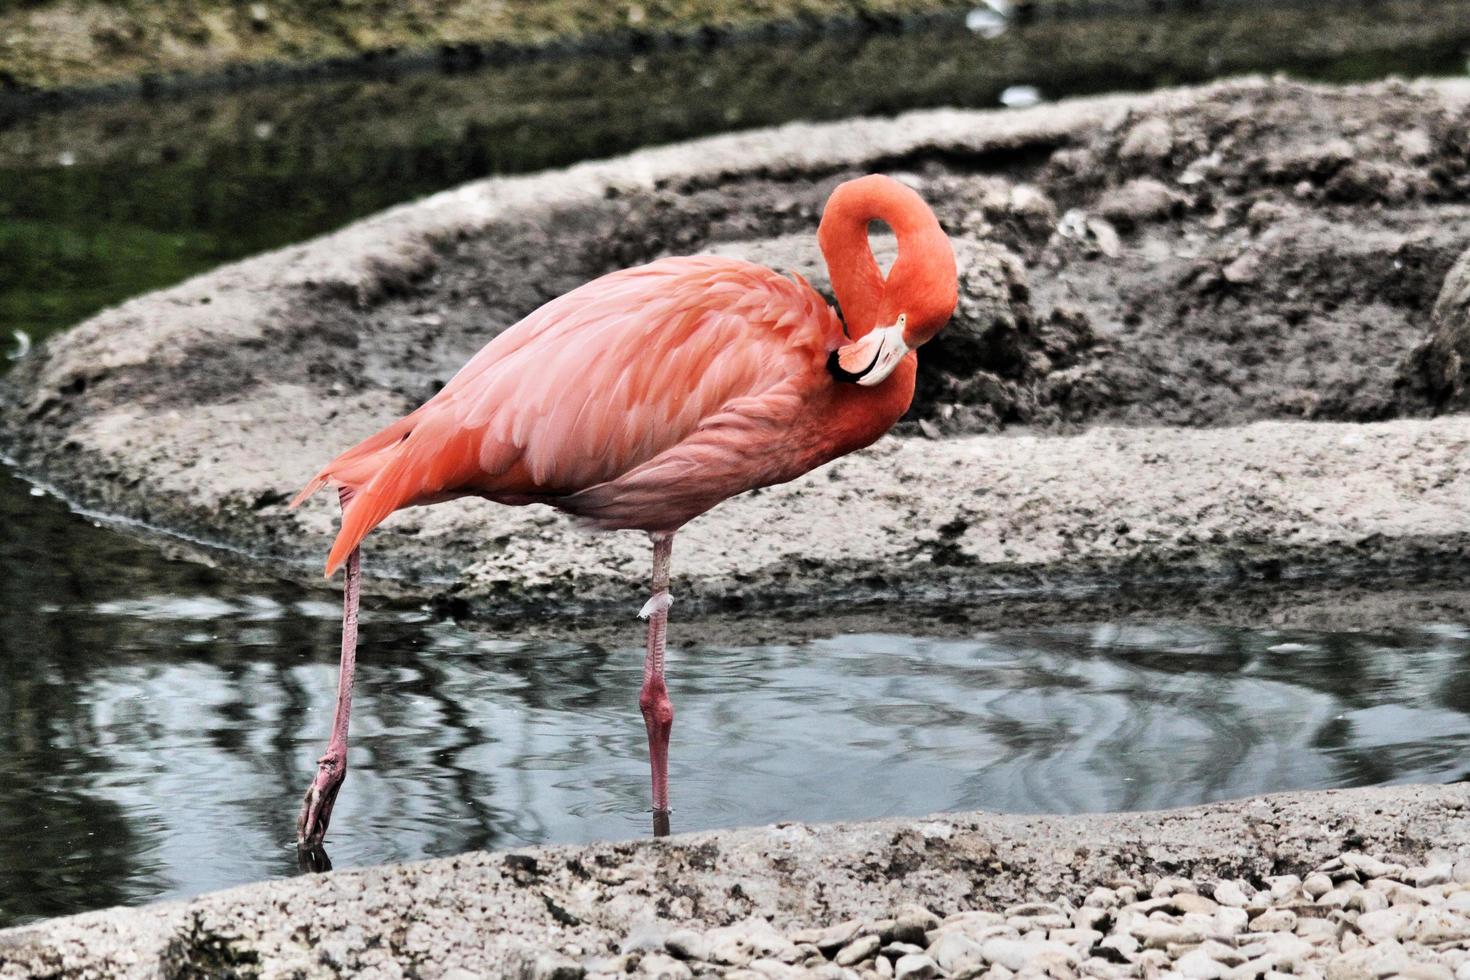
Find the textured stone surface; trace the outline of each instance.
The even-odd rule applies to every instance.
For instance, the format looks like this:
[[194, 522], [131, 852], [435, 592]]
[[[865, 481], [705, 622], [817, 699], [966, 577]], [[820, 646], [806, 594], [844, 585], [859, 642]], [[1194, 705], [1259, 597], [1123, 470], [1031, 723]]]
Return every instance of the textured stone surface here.
[[[1355, 185], [1357, 198], [1331, 182], [1348, 160], [1404, 163], [1420, 152], [1387, 123], [1422, 118], [1433, 153], [1450, 153], [1464, 130], [1466, 86], [1453, 83], [1348, 90], [1249, 81], [1145, 96], [1090, 98], [1021, 112], [916, 112], [900, 119], [795, 125], [660, 148], [553, 173], [477, 183], [392, 210], [327, 237], [218, 270], [113, 309], [46, 345], [0, 388], [0, 437], [22, 466], [82, 504], [313, 579], [336, 519], [325, 498], [288, 513], [283, 502], [332, 452], [413, 407], [496, 330], [597, 272], [667, 252], [716, 247], [810, 261], [809, 239], [824, 190], [840, 175], [883, 163], [919, 183], [961, 240], [967, 283], [954, 331], [924, 355], [931, 365], [907, 433], [790, 485], [744, 496], [693, 523], [675, 545], [675, 592], [684, 611], [1184, 579], [1362, 574], [1432, 565], [1442, 570], [1465, 555], [1465, 424], [1459, 416], [1353, 425], [1291, 422], [1287, 418], [1375, 418], [1429, 411], [1414, 385], [1395, 387], [1395, 352], [1424, 330], [1460, 218], [1392, 211], [1402, 204], [1382, 179]], [[636, 534], [590, 537], [542, 508], [509, 509], [470, 501], [398, 514], [371, 538], [365, 553], [369, 590], [438, 596], [473, 612], [631, 605], [646, 574], [647, 544]], [[1387, 296], [1397, 305], [1352, 305], [1352, 316], [1386, 324], [1370, 348], [1342, 344], [1326, 325], [1216, 337], [1252, 301], [1272, 324], [1288, 321], [1290, 285], [1282, 276], [1304, 276], [1305, 303], [1343, 293], [1331, 330], [1341, 330], [1349, 305]], [[1138, 180], [1164, 181], [1190, 200], [1186, 216], [1148, 211], [1144, 227], [1097, 238], [1106, 220], [1058, 213], [1052, 194], [1091, 199]], [[1467, 178], [1463, 161], [1424, 170], [1435, 207], [1460, 208]], [[1360, 116], [1378, 126], [1347, 149], [1317, 139], [1322, 125]], [[1128, 297], [1109, 284], [1120, 275], [1157, 298], [1126, 337]], [[1245, 254], [1265, 255], [1244, 299], [1221, 285], [1251, 271], [1235, 264]], [[930, 159], [986, 161], [1009, 175], [949, 173]], [[1242, 375], [1210, 345], [1228, 343], [1255, 358]], [[1007, 414], [1061, 428], [992, 430]], [[1281, 122], [1281, 128], [1239, 129], [1250, 108]], [[1170, 243], [1209, 255], [1182, 263]], [[1077, 435], [1068, 412], [1101, 427]], [[1200, 188], [1241, 188], [1216, 202]], [[1303, 192], [1283, 192], [1283, 179], [1306, 181]]]
[[[1410, 869], [1470, 857], [1470, 793], [1461, 785], [1287, 794], [1159, 813], [1059, 817], [958, 814], [916, 820], [811, 826], [796, 824], [634, 842], [539, 848], [507, 854], [478, 853], [414, 864], [349, 871], [250, 885], [183, 903], [93, 913], [0, 932], [0, 976], [444, 976], [457, 969], [480, 975], [560, 976], [555, 969], [600, 971], [614, 960], [667, 950], [679, 962], [698, 955], [722, 971], [769, 964], [814, 966], [861, 944], [859, 964], [871, 962], [903, 920], [924, 928], [911, 938], [937, 963], [1042, 961], [1071, 969], [1093, 941], [1086, 930], [1017, 928], [1020, 919], [1059, 914], [1080, 922], [1086, 909], [1101, 909], [1113, 957], [1132, 963], [1204, 950], [1187, 964], [1201, 975], [1205, 958], [1226, 956], [1215, 944], [1278, 964], [1320, 959], [1320, 950], [1283, 918], [1269, 935], [1244, 931], [1246, 910], [1221, 908], [1213, 915], [1189, 912], [1148, 895], [1161, 879], [1189, 879], [1191, 889], [1230, 878], [1267, 884], [1269, 877], [1343, 867], [1344, 852], [1360, 852]], [[1394, 907], [1411, 907], [1407, 927], [1429, 944], [1457, 942], [1464, 914], [1446, 896], [1464, 884], [1436, 885], [1435, 911], [1405, 890]], [[1327, 914], [1298, 884], [1280, 890], [1276, 904]], [[662, 975], [685, 975], [659, 958]], [[1401, 955], [1380, 944], [1377, 956]], [[947, 931], [970, 941], [943, 940]], [[1050, 910], [1026, 903], [1046, 899]]]

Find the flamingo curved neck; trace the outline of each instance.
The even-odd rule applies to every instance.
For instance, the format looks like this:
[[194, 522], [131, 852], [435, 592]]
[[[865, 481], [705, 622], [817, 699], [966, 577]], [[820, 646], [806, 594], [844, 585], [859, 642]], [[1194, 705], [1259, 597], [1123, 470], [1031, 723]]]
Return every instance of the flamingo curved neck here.
[[[914, 261], [933, 244], [929, 239], [937, 237], [947, 252], [949, 245], [932, 213], [916, 192], [893, 179], [872, 174], [840, 185], [828, 199], [818, 231], [818, 239], [849, 336], [855, 341], [879, 326], [880, 315], [900, 312], [883, 310], [885, 294], [916, 285], [907, 281], [913, 272], [924, 269], [924, 263]], [[898, 257], [885, 281], [869, 242], [869, 225], [877, 219], [890, 225], [898, 239]]]

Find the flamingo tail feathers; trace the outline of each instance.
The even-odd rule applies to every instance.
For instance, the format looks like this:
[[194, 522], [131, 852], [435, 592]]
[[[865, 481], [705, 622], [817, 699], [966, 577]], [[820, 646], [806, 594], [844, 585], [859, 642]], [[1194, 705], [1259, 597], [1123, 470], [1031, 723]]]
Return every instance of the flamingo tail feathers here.
[[290, 503], [291, 509], [299, 506], [327, 484], [335, 484], [348, 493], [344, 498], [341, 525], [328, 558], [325, 570], [326, 577], [330, 578], [367, 534], [404, 502], [404, 454], [396, 451], [414, 428], [415, 418], [411, 415], [389, 426], [343, 453], [316, 474]]

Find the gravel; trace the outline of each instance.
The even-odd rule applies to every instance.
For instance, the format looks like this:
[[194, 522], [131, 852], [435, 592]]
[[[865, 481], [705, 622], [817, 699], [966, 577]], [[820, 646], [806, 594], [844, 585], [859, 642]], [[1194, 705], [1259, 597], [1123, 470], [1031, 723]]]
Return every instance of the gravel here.
[[665, 939], [665, 950], [587, 970], [586, 980], [611, 980], [615, 977], [828, 978], [847, 980], [928, 980], [935, 977], [1007, 980], [1014, 976], [1133, 978], [1183, 977], [1192, 980], [1234, 980], [1291, 975], [1342, 980], [1400, 975], [1427, 980], [1470, 979], [1470, 859], [1431, 853], [1424, 863], [1409, 867], [1381, 855], [1346, 850], [1306, 875], [1286, 874], [1255, 878], [1116, 880], [1095, 888], [1078, 904], [1064, 896], [991, 910], [962, 910], [942, 917], [924, 907], [902, 906], [890, 914], [781, 935], [762, 917], [700, 934], [682, 929]]
[[[1464, 980], [1470, 899], [1470, 795], [1462, 784], [1283, 794], [1162, 812], [1052, 816], [975, 813], [816, 826], [797, 823], [630, 841], [485, 853], [257, 883], [177, 903], [107, 910], [0, 931], [0, 977], [398, 977], [725, 978], [800, 977], [869, 980], [907, 974], [947, 977], [1250, 977], [1279, 973], [1338, 978], [1403, 974]], [[1244, 906], [1221, 905], [1215, 894], [1244, 894]], [[1320, 897], [1307, 892], [1307, 880], [1328, 882]]]

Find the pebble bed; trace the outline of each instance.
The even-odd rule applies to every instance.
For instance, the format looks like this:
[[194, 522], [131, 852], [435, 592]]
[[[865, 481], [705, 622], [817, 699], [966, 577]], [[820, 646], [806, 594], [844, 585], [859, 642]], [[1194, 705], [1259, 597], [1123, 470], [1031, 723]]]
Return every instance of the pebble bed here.
[[1398, 976], [1431, 980], [1470, 980], [1470, 859], [1436, 854], [1414, 867], [1354, 851], [1332, 859], [1305, 876], [1287, 874], [1256, 881], [1165, 878], [1151, 882], [1120, 880], [1096, 888], [1078, 905], [1065, 899], [1016, 905], [999, 911], [963, 911], [943, 917], [917, 904], [895, 909], [889, 919], [847, 921], [823, 928], [784, 933], [762, 918], [701, 932], [688, 930], [628, 935], [619, 956], [575, 962], [543, 957], [523, 973], [552, 980], [601, 980], [628, 975], [669, 980], [717, 977], [726, 980], [929, 980], [935, 978], [1089, 977], [1206, 980], [1296, 976], [1341, 980]]

